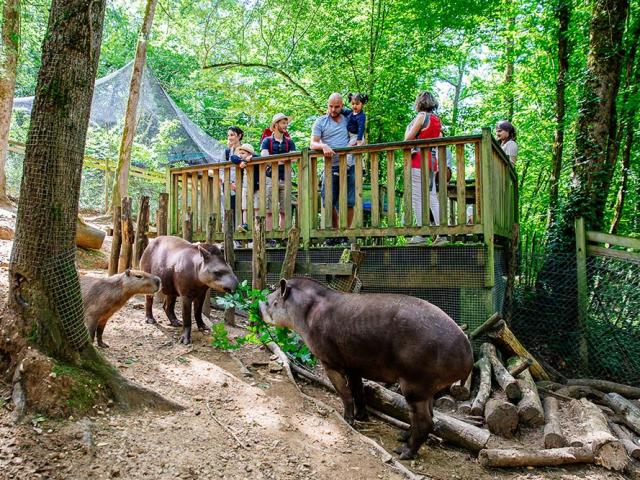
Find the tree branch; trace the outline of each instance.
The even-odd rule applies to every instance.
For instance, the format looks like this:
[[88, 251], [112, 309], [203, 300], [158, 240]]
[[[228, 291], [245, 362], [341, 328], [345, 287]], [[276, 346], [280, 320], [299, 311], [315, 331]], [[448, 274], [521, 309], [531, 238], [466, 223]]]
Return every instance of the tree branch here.
[[267, 70], [277, 74], [283, 78], [305, 96], [314, 107], [320, 112], [324, 112], [324, 108], [319, 104], [317, 102], [304, 86], [296, 81], [286, 72], [280, 68], [275, 66], [263, 63], [241, 62], [231, 62], [216, 63], [204, 66], [203, 69], [239, 68], [259, 68]]

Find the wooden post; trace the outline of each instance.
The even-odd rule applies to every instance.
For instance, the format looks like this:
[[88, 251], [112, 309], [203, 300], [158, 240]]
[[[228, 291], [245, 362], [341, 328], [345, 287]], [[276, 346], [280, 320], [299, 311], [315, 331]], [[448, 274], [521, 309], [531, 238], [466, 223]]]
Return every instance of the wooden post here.
[[290, 229], [288, 239], [287, 246], [281, 272], [281, 278], [288, 279], [292, 277], [295, 270], [298, 248], [299, 250], [300, 230], [295, 226]]
[[587, 317], [588, 295], [587, 262], [586, 233], [584, 223], [584, 218], [575, 218], [576, 249], [576, 264], [577, 286], [578, 320], [578, 326], [580, 334], [579, 343], [579, 355], [581, 366], [585, 371], [588, 367], [588, 348], [586, 336], [586, 328], [585, 328]]
[[168, 221], [169, 199], [169, 194], [164, 192], [159, 195], [158, 211], [157, 220], [157, 236], [168, 235]]
[[[224, 244], [224, 252], [225, 260], [229, 266], [234, 269], [235, 260], [233, 234], [233, 227], [234, 221], [232, 209], [225, 210], [225, 221]], [[230, 307], [225, 310], [224, 319], [226, 325], [235, 326], [235, 307]], [[206, 301], [210, 303], [210, 298], [207, 297]]]
[[135, 239], [135, 235], [131, 212], [131, 197], [124, 197], [121, 202], [122, 208], [121, 220], [122, 238], [122, 243], [121, 252], [118, 265], [118, 273], [124, 272], [126, 269], [131, 268], [133, 253], [133, 246]]
[[267, 271], [266, 256], [265, 233], [265, 216], [258, 216], [254, 222], [253, 237], [252, 262], [252, 288], [261, 290], [266, 287], [266, 279]]
[[193, 215], [191, 211], [191, 207], [187, 207], [186, 211], [184, 213], [183, 232], [183, 238], [191, 243], [193, 240]]
[[149, 223], [149, 196], [141, 196], [140, 199], [139, 211], [136, 224], [135, 237], [135, 248], [133, 258], [133, 268], [138, 268], [141, 257], [148, 244], [148, 238], [147, 234]]
[[120, 205], [116, 206], [114, 204], [113, 213], [113, 233], [108, 273], [109, 276], [116, 274], [118, 271], [118, 265], [122, 241], [122, 236], [121, 215], [122, 209]]
[[482, 220], [483, 236], [483, 240], [485, 247], [485, 276], [484, 280], [485, 294], [485, 306], [487, 317], [494, 313], [493, 296], [493, 288], [495, 284], [494, 271], [494, 212], [492, 180], [492, 139], [490, 129], [484, 127], [482, 131], [481, 150], [481, 170], [482, 196], [481, 209], [483, 213]]
[[312, 222], [311, 217], [312, 208], [311, 201], [314, 192], [316, 188], [312, 183], [313, 176], [311, 170], [311, 163], [309, 154], [309, 150], [305, 148], [302, 153], [299, 171], [298, 202], [298, 210], [300, 235], [304, 249], [308, 249], [310, 245], [311, 231]]
[[510, 326], [511, 322], [513, 305], [513, 291], [515, 279], [518, 268], [518, 255], [519, 233], [519, 225], [515, 222], [512, 227], [512, 234], [511, 241], [506, 249], [507, 259], [507, 282], [505, 290], [503, 309], [505, 322]]

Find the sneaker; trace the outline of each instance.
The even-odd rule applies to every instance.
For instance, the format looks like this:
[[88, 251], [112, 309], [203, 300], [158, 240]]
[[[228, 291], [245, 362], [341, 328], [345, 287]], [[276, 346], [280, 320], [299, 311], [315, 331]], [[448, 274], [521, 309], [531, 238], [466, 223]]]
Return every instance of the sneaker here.
[[411, 238], [408, 243], [411, 244], [415, 245], [418, 244], [423, 244], [427, 241], [426, 240], [424, 237], [418, 235], [411, 237]]
[[237, 249], [242, 248], [242, 244], [241, 242], [236, 240], [235, 242], [234, 240], [234, 248]]
[[327, 238], [324, 243], [325, 246], [335, 246], [340, 245], [340, 244], [342, 240], [340, 237], [334, 237], [332, 238]]
[[447, 238], [448, 237], [437, 235], [432, 244], [434, 246], [441, 246], [449, 243], [449, 242]]

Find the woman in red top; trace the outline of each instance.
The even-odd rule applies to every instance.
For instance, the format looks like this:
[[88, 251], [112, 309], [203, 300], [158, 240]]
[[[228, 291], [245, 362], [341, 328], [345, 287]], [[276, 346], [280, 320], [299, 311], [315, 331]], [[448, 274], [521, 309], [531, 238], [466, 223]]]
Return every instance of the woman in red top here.
[[[438, 107], [438, 103], [435, 97], [428, 91], [422, 91], [416, 98], [415, 109], [418, 113], [407, 127], [405, 133], [405, 140], [437, 138], [442, 136], [442, 128], [440, 118], [434, 113]], [[421, 157], [420, 152], [415, 150], [412, 154], [412, 207], [418, 226], [422, 226], [422, 209]], [[435, 225], [439, 225], [439, 203], [435, 185], [435, 175], [438, 167], [436, 159], [429, 148], [428, 155], [430, 194], [430, 206]], [[409, 243], [424, 243], [424, 238], [417, 236], [411, 239]]]

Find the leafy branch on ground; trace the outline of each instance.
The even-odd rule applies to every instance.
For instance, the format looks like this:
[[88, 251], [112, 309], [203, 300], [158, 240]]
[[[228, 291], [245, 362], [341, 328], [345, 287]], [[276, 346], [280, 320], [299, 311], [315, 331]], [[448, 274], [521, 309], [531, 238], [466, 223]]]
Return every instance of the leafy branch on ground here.
[[235, 292], [217, 298], [217, 303], [225, 308], [234, 308], [248, 313], [249, 324], [248, 326], [249, 334], [233, 339], [230, 338], [223, 322], [215, 323], [212, 328], [212, 346], [224, 350], [236, 350], [246, 343], [262, 344], [270, 342], [274, 342], [293, 360], [308, 366], [316, 365], [316, 360], [298, 334], [286, 328], [268, 325], [261, 317], [259, 309], [260, 302], [266, 300], [269, 290], [254, 289], [245, 280], [238, 285]]

